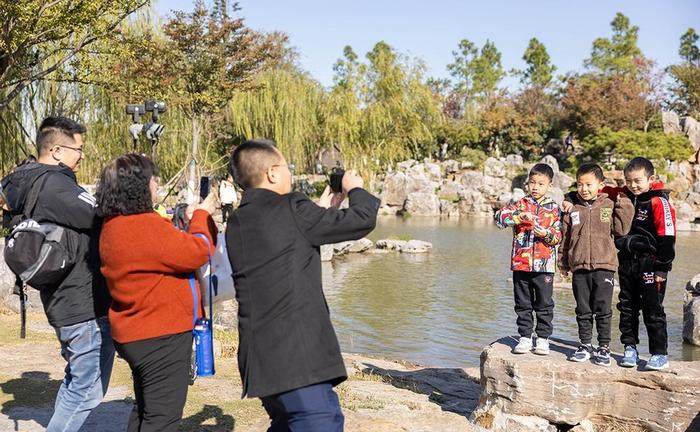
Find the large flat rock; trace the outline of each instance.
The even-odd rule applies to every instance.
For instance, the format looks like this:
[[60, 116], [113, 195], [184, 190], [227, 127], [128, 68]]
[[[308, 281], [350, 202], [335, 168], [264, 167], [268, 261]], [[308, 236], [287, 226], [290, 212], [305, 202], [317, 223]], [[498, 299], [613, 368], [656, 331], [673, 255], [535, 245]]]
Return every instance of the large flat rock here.
[[[514, 430], [500, 426], [514, 419], [544, 419], [553, 426], [577, 425], [585, 420], [605, 428], [611, 423], [656, 431], [700, 431], [700, 362], [671, 362], [668, 370], [660, 372], [643, 371], [644, 361], [638, 368], [626, 369], [618, 366], [602, 367], [589, 362], [581, 363], [568, 362], [567, 358], [577, 347], [577, 342], [551, 340], [551, 354], [545, 357], [532, 354], [516, 355], [510, 352], [517, 342], [516, 337], [507, 337], [494, 342], [484, 350], [481, 356], [481, 378], [482, 394], [479, 406], [471, 418], [479, 425], [496, 430]], [[538, 426], [537, 430], [548, 430]], [[614, 355], [616, 361], [620, 355]]]

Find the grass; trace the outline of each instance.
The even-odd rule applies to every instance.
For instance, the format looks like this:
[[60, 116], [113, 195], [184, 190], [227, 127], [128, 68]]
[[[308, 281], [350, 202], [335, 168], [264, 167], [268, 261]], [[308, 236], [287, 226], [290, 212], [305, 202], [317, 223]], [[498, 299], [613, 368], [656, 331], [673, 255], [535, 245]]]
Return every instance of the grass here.
[[408, 241], [413, 240], [413, 238], [411, 235], [407, 234], [396, 234], [388, 237], [389, 240]]

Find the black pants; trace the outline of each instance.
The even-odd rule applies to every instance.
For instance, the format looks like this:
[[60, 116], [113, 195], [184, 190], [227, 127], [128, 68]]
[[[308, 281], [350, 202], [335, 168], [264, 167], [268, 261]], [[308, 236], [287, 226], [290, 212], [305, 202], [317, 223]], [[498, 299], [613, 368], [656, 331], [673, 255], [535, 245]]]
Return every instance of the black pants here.
[[626, 344], [639, 344], [639, 313], [641, 309], [649, 340], [649, 350], [651, 354], [667, 354], [667, 324], [663, 303], [666, 287], [666, 281], [656, 284], [653, 269], [654, 257], [645, 256], [632, 259], [620, 256], [619, 276], [620, 280], [620, 287], [619, 302], [617, 307], [620, 312], [620, 319], [621, 343]]
[[192, 332], [183, 333], [123, 344], [115, 343], [117, 351], [128, 363], [132, 371], [135, 395], [135, 404], [130, 416], [127, 432], [161, 432], [178, 430], [188, 391], [190, 360], [192, 345]]
[[593, 271], [581, 270], [573, 273], [573, 291], [576, 302], [576, 316], [580, 341], [584, 344], [590, 344], [592, 339], [593, 321], [595, 317], [599, 345], [609, 346], [611, 339], [612, 302], [614, 282], [614, 272], [606, 270], [598, 269]]
[[535, 331], [538, 337], [547, 338], [552, 334], [552, 325], [554, 302], [552, 297], [553, 289], [553, 273], [540, 273], [516, 271], [513, 275], [515, 307], [514, 307], [517, 317], [516, 321], [519, 335], [523, 337], [531, 337], [533, 330], [533, 318], [532, 314], [534, 309], [537, 320]]
[[222, 223], [226, 223], [229, 217], [233, 210], [233, 204], [222, 204], [221, 210], [222, 212]]

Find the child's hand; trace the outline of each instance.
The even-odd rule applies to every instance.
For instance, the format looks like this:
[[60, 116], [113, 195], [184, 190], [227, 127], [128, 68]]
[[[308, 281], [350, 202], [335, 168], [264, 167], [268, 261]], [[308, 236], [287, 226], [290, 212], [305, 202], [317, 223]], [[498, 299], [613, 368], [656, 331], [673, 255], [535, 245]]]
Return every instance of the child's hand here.
[[563, 278], [567, 278], [569, 275], [569, 271], [565, 270], [560, 270], [560, 274]]
[[532, 222], [535, 220], [535, 216], [532, 213], [528, 212], [520, 212], [518, 215], [521, 220], [523, 221]]
[[666, 278], [665, 278], [661, 276], [656, 275], [655, 278], [655, 282], [660, 283], [662, 283], [666, 281]]
[[534, 233], [536, 237], [545, 237], [547, 234], [547, 230], [542, 227], [538, 225], [535, 225], [533, 228]]
[[573, 203], [567, 201], [563, 201], [561, 205], [561, 208], [564, 213], [569, 213], [574, 207]]

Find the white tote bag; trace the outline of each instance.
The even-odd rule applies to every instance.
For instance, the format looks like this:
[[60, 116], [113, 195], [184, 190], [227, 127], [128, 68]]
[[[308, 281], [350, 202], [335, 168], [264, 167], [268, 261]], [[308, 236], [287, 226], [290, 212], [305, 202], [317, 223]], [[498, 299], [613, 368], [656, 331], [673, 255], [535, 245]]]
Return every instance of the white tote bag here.
[[218, 233], [216, 250], [211, 257], [211, 267], [208, 262], [197, 271], [197, 277], [200, 283], [202, 294], [203, 306], [208, 307], [210, 303], [210, 291], [209, 282], [212, 281], [212, 291], [213, 305], [228, 300], [235, 299], [235, 290], [231, 267], [227, 251], [225, 237], [225, 233]]

